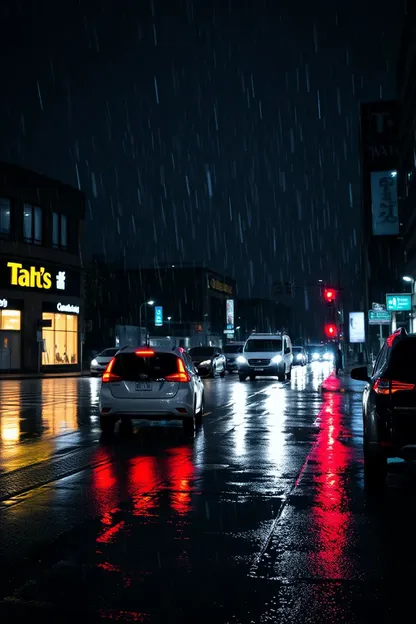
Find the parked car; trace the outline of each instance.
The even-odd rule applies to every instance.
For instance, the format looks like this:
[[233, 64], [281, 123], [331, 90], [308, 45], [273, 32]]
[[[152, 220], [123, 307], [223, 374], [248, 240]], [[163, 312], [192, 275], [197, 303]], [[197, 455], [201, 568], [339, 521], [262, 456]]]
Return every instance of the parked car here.
[[103, 374], [108, 364], [115, 355], [119, 350], [118, 348], [107, 348], [93, 358], [90, 364], [90, 370], [91, 376], [95, 376]]
[[201, 377], [214, 377], [218, 375], [222, 377], [225, 376], [226, 368], [226, 359], [222, 352], [221, 348], [208, 346], [198, 346], [190, 349], [188, 353], [192, 359], [194, 365], [197, 369]]
[[163, 420], [182, 420], [186, 432], [193, 432], [195, 425], [202, 422], [204, 406], [204, 386], [192, 363], [191, 359], [182, 348], [172, 350], [160, 348], [142, 347], [138, 348], [126, 347], [118, 352], [108, 365], [103, 375], [99, 401], [100, 425], [103, 433], [113, 433], [117, 421], [121, 420], [124, 425], [130, 425], [134, 419]]
[[308, 361], [308, 357], [306, 351], [304, 347], [298, 346], [292, 346], [293, 360], [293, 366], [297, 365], [299, 366], [303, 366], [307, 365]]
[[277, 376], [280, 381], [291, 378], [291, 374], [293, 358], [291, 340], [287, 334], [256, 334], [251, 335], [245, 343], [242, 353], [237, 359], [239, 377], [240, 381], [244, 381], [249, 377], [252, 381], [257, 376]]
[[237, 357], [242, 352], [245, 342], [235, 342], [227, 344], [223, 348], [223, 352], [226, 358], [226, 370], [231, 373], [238, 370], [237, 361]]
[[363, 420], [364, 464], [367, 485], [381, 485], [385, 480], [387, 473], [387, 460], [391, 457], [398, 457], [404, 459], [416, 459], [416, 334], [407, 334], [405, 329], [401, 328], [387, 338], [384, 345], [378, 355], [370, 375], [366, 366], [353, 369], [350, 375], [353, 379], [367, 382], [363, 394]]

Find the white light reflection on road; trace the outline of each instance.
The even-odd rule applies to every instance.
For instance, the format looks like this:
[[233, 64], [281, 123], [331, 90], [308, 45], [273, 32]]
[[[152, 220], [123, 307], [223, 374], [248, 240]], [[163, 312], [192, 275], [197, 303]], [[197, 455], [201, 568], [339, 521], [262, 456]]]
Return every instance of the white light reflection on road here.
[[246, 453], [246, 420], [248, 409], [247, 405], [249, 397], [252, 392], [248, 384], [233, 384], [231, 397], [232, 407], [231, 416], [232, 418], [231, 423], [235, 429], [233, 432], [233, 446], [234, 452], [237, 457], [240, 457]]
[[328, 362], [313, 362], [311, 365], [312, 378], [312, 382], [313, 388], [316, 392], [318, 390], [321, 383], [330, 375], [333, 370], [333, 365]]
[[298, 366], [293, 368], [292, 371], [291, 385], [291, 389], [299, 391], [306, 389], [307, 373], [307, 367], [302, 367]]
[[284, 454], [285, 435], [283, 430], [286, 418], [286, 406], [287, 390], [279, 384], [273, 384], [267, 391], [267, 395], [264, 402], [265, 414], [265, 421], [268, 431], [268, 442], [267, 447], [268, 455], [268, 459], [278, 463]]

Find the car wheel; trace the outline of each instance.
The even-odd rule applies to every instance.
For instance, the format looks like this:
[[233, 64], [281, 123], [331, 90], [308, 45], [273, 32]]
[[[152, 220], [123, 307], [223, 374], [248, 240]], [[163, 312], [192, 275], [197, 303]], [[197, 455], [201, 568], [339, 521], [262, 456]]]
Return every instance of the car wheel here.
[[245, 382], [247, 377], [248, 376], [239, 373], [239, 381], [241, 382]]
[[114, 434], [115, 424], [115, 420], [113, 416], [108, 416], [100, 415], [100, 427], [103, 434], [108, 435], [112, 435]]
[[195, 412], [195, 422], [197, 426], [201, 426], [203, 421], [204, 411], [204, 396], [202, 396], [202, 399], [200, 408], [198, 412]]
[[279, 372], [278, 375], [278, 380], [281, 381], [285, 381], [286, 375], [284, 371], [283, 372]]
[[289, 371], [286, 376], [287, 380], [291, 380], [292, 368], [291, 366], [289, 369]]
[[189, 418], [183, 419], [183, 426], [184, 432], [186, 436], [193, 436], [195, 432], [195, 419], [196, 418], [193, 417]]
[[220, 377], [223, 377], [221, 378], [225, 377], [226, 372], [225, 368], [220, 374]]

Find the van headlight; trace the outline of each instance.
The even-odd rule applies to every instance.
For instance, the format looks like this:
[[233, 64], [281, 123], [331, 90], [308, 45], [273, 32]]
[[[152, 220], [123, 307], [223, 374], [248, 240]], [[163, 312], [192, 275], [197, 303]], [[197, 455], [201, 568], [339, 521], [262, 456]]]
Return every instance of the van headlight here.
[[94, 358], [91, 362], [91, 366], [98, 366], [98, 363], [96, 359]]
[[278, 363], [277, 364], [281, 362], [282, 361], [282, 357], [281, 355], [277, 355], [273, 357], [271, 361], [274, 363]]
[[247, 362], [246, 358], [240, 355], [237, 358], [236, 362], [242, 364], [247, 363]]
[[303, 357], [303, 355], [302, 354], [298, 354], [297, 356], [297, 360], [301, 360]]

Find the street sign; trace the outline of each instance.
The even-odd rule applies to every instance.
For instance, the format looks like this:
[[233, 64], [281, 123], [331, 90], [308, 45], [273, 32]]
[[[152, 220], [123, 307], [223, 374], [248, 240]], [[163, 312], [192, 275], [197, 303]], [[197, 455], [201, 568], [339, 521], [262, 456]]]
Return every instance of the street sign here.
[[156, 327], [160, 327], [163, 326], [163, 306], [155, 306], [154, 310], [155, 312], [155, 325]]
[[386, 310], [386, 305], [384, 304], [382, 304], [374, 302], [372, 304], [372, 310], [375, 311]]
[[399, 293], [397, 294], [386, 294], [386, 306], [388, 311], [400, 312], [401, 311], [411, 311], [412, 307], [412, 294], [403, 294]]
[[391, 321], [391, 315], [389, 311], [383, 310], [369, 310], [368, 315], [368, 319], [369, 325], [389, 325]]

